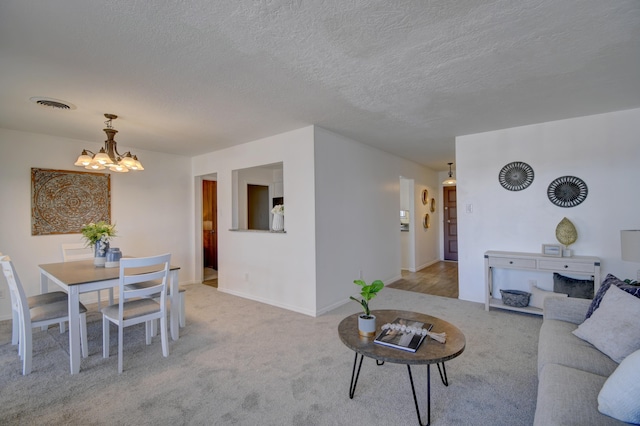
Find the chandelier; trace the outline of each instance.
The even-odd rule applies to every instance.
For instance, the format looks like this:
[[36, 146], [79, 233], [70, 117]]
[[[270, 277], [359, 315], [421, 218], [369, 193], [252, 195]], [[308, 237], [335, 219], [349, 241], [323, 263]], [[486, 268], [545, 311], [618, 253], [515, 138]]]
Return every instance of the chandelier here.
[[451, 163], [448, 163], [449, 167], [448, 179], [447, 179], [441, 183], [445, 186], [456, 185], [456, 179], [453, 178], [452, 174], [452, 170], [451, 168], [453, 163], [449, 162]]
[[103, 170], [107, 168], [111, 171], [124, 173], [130, 170], [138, 171], [144, 169], [136, 155], [132, 155], [129, 151], [121, 155], [117, 150], [117, 143], [114, 139], [115, 135], [118, 131], [112, 127], [112, 120], [117, 119], [117, 115], [111, 114], [103, 114], [108, 119], [105, 122], [106, 128], [102, 130], [108, 135], [104, 147], [97, 153], [84, 149], [76, 161], [74, 165], [91, 170]]

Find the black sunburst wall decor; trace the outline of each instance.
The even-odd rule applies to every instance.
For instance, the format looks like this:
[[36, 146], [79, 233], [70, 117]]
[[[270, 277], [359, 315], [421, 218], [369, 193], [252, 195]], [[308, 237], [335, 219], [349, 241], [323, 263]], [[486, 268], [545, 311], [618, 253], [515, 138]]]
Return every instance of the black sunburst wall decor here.
[[587, 198], [588, 192], [588, 188], [585, 182], [580, 178], [573, 176], [562, 176], [552, 181], [549, 185], [547, 191], [548, 198], [554, 205], [565, 208], [575, 207], [583, 202]]
[[534, 181], [534, 171], [527, 163], [516, 161], [506, 165], [500, 170], [498, 178], [501, 185], [506, 189], [512, 191], [519, 191], [528, 187]]

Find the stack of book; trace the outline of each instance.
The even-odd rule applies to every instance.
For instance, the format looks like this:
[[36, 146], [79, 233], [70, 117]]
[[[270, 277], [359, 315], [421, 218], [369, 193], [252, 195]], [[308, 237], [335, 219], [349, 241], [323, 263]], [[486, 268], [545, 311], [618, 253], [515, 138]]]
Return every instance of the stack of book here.
[[434, 324], [425, 324], [421, 322], [401, 318], [397, 318], [390, 324], [384, 324], [383, 329], [374, 341], [374, 343], [383, 345], [415, 353], [427, 335], [422, 330], [430, 331]]

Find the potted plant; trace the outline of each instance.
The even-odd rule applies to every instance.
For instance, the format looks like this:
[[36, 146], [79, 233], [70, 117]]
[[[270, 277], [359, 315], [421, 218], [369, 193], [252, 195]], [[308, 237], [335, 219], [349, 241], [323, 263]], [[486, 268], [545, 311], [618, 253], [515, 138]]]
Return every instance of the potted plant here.
[[86, 242], [87, 247], [94, 247], [94, 265], [99, 266], [105, 266], [106, 254], [109, 247], [109, 240], [116, 235], [115, 224], [109, 224], [103, 220], [96, 223], [83, 224], [81, 231], [82, 235]]
[[384, 287], [384, 283], [380, 280], [376, 280], [369, 284], [362, 280], [354, 280], [354, 284], [360, 286], [361, 290], [360, 294], [363, 299], [359, 300], [352, 296], [349, 298], [359, 303], [362, 307], [364, 312], [358, 318], [358, 327], [360, 335], [366, 337], [373, 337], [376, 331], [375, 316], [371, 314], [369, 307], [368, 302], [375, 297], [378, 292]]

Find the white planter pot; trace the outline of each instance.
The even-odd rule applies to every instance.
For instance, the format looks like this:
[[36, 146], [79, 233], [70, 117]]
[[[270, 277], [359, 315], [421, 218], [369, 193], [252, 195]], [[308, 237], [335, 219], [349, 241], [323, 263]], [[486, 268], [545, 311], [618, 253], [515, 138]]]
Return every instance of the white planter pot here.
[[373, 315], [366, 316], [365, 314], [361, 314], [358, 318], [358, 326], [359, 334], [364, 337], [375, 337], [376, 331], [376, 317]]

